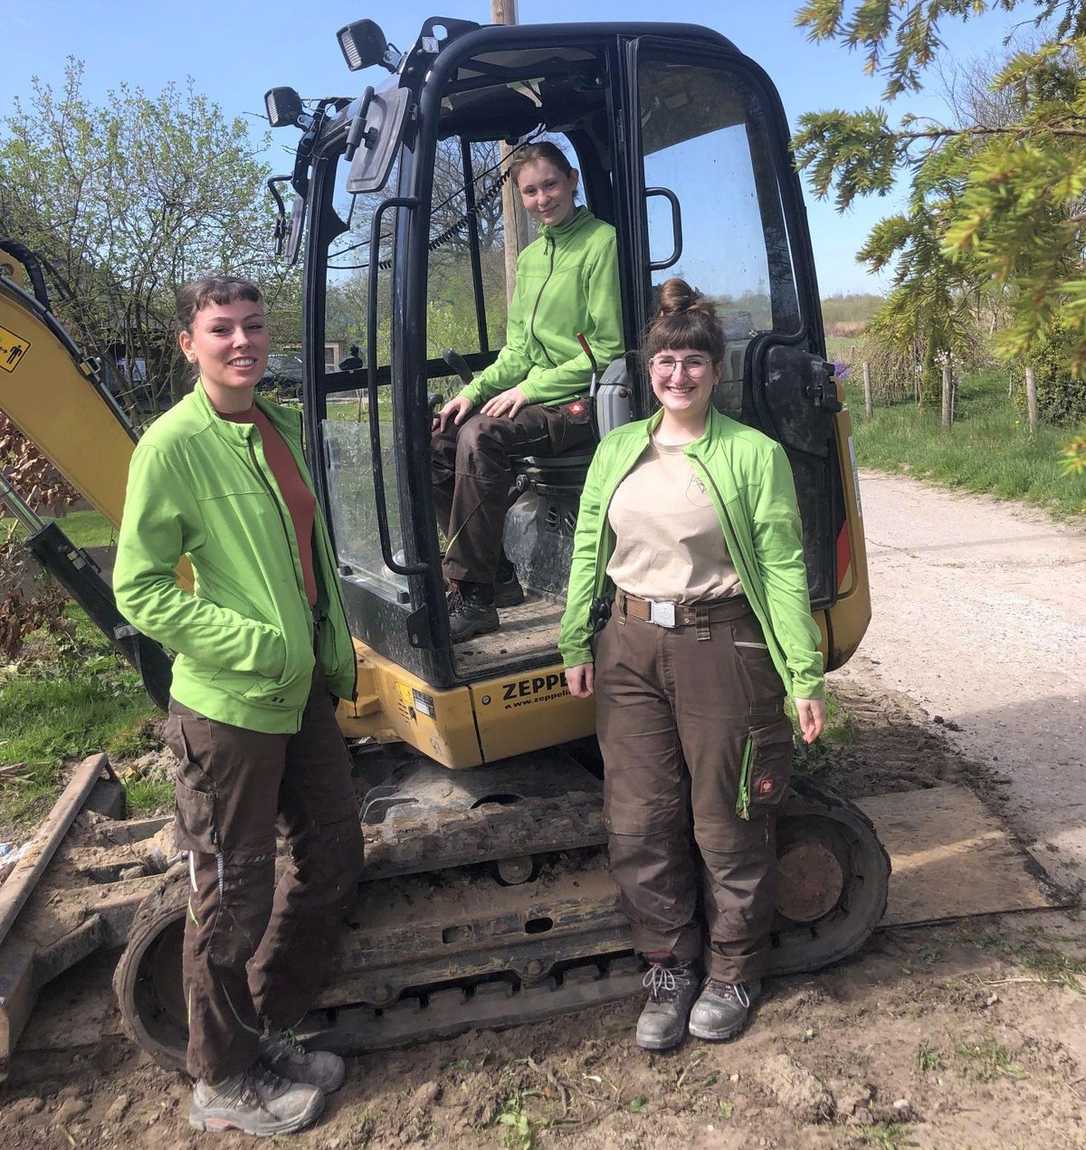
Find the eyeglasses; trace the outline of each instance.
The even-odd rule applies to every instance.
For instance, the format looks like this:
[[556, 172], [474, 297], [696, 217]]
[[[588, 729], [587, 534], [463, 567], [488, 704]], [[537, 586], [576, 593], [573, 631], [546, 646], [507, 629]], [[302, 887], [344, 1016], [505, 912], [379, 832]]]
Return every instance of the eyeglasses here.
[[710, 365], [710, 361], [708, 357], [699, 354], [695, 354], [682, 358], [666, 355], [653, 356], [650, 365], [653, 373], [658, 376], [669, 377], [673, 375], [676, 367], [680, 367], [690, 378], [696, 379], [703, 375]]

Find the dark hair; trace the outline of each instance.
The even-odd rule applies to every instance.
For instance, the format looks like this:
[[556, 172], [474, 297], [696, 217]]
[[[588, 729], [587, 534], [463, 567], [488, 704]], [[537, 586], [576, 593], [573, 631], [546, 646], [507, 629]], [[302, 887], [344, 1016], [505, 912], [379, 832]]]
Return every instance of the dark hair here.
[[243, 278], [223, 275], [211, 275], [185, 283], [176, 292], [176, 316], [180, 328], [191, 333], [193, 322], [197, 313], [210, 303], [224, 305], [243, 300], [254, 302], [263, 302], [263, 296], [258, 286], [251, 281]]
[[567, 178], [574, 170], [566, 156], [558, 146], [548, 140], [527, 145], [517, 150], [508, 166], [508, 172], [515, 186], [518, 186], [519, 175], [524, 166], [541, 161], [550, 163], [559, 169]]
[[666, 281], [659, 290], [659, 312], [650, 323], [643, 340], [642, 353], [646, 362], [663, 349], [689, 349], [702, 352], [709, 356], [714, 364], [719, 364], [724, 357], [726, 340], [713, 306], [702, 293], [693, 288], [681, 278], [675, 277]]

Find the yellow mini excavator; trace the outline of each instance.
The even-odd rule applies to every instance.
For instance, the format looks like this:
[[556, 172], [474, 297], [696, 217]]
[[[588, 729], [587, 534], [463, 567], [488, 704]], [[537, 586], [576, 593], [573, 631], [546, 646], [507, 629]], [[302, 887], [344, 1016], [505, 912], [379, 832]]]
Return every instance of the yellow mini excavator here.
[[[503, 1026], [608, 1001], [640, 989], [640, 971], [607, 869], [593, 703], [569, 696], [556, 648], [578, 502], [590, 454], [517, 458], [504, 544], [529, 594], [493, 634], [452, 646], [430, 482], [430, 415], [436, 392], [492, 361], [503, 334], [507, 283], [499, 228], [493, 226], [509, 154], [545, 135], [569, 154], [592, 212], [616, 226], [627, 356], [598, 367], [590, 403], [600, 432], [649, 413], [654, 400], [636, 353], [661, 280], [680, 273], [714, 300], [729, 343], [716, 404], [782, 443], [792, 466], [801, 508], [810, 593], [830, 669], [850, 658], [870, 619], [865, 551], [849, 420], [826, 348], [807, 223], [780, 98], [766, 74], [719, 33], [690, 25], [620, 23], [490, 26], [434, 16], [405, 53], [392, 47], [374, 22], [362, 19], [338, 32], [348, 69], [386, 74], [358, 94], [306, 102], [287, 86], [266, 93], [270, 125], [301, 130], [291, 174], [271, 180], [286, 258], [303, 260], [302, 396], [308, 455], [336, 546], [341, 590], [358, 652], [358, 696], [340, 705], [340, 725], [354, 748], [366, 870], [325, 991], [302, 1029], [336, 1050], [374, 1049], [477, 1026]], [[43, 287], [0, 276], [0, 406], [106, 517], [119, 522], [133, 434], [124, 415], [52, 315]], [[776, 973], [812, 970], [854, 952], [875, 928], [886, 902], [889, 862], [869, 822], [857, 808], [798, 776], [779, 816], [780, 893], [772, 946]], [[180, 961], [186, 887], [175, 867], [135, 915], [114, 983], [131, 1034], [164, 1065], [182, 1065], [187, 1034]], [[75, 594], [144, 674], [153, 698], [162, 701], [168, 680], [167, 656], [117, 618], [108, 587], [53, 528], [35, 550]]]

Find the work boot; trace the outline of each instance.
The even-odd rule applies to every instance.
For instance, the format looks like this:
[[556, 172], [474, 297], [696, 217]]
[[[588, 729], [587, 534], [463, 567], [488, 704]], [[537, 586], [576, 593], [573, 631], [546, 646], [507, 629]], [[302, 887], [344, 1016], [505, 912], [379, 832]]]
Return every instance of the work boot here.
[[498, 566], [495, 577], [494, 594], [494, 605], [498, 608], [507, 608], [514, 607], [524, 602], [525, 594], [513, 564], [503, 556]]
[[723, 1041], [733, 1038], [741, 1032], [747, 1022], [751, 1004], [761, 993], [761, 980], [755, 980], [745, 983], [727, 983], [709, 977], [691, 1012], [689, 1020], [689, 1031], [692, 1036], [711, 1041]]
[[291, 1030], [265, 1033], [259, 1041], [260, 1059], [264, 1065], [276, 1074], [294, 1083], [301, 1083], [317, 1086], [325, 1095], [338, 1090], [344, 1082], [346, 1070], [344, 1060], [334, 1053], [321, 1051], [307, 1051]]
[[498, 614], [494, 602], [494, 586], [464, 582], [453, 584], [447, 596], [450, 632], [453, 643], [462, 642], [475, 637], [496, 631], [500, 625]]
[[643, 978], [643, 986], [649, 989], [650, 995], [638, 1019], [636, 1030], [636, 1042], [641, 1048], [654, 1051], [671, 1049], [679, 1044], [686, 1034], [688, 1017], [699, 990], [701, 980], [694, 961], [667, 966], [654, 962]]
[[320, 1116], [324, 1105], [324, 1095], [316, 1086], [309, 1084], [295, 1084], [279, 1076], [258, 1062], [245, 1071], [214, 1085], [200, 1079], [194, 1086], [189, 1116], [190, 1127], [210, 1132], [236, 1130], [256, 1136], [273, 1136], [293, 1133], [306, 1128]]

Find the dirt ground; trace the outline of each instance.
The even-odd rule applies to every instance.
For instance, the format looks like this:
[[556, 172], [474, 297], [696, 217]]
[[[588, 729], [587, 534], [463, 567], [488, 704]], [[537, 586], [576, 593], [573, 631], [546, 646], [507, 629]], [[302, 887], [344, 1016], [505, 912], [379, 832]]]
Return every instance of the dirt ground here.
[[[674, 1147], [807, 1147], [1086, 1148], [1086, 925], [1075, 911], [1044, 911], [880, 931], [854, 959], [816, 975], [780, 979], [770, 984], [748, 1031], [731, 1044], [715, 1045], [692, 1041], [666, 1055], [645, 1055], [631, 1040], [639, 1003], [630, 1001], [499, 1033], [483, 1031], [402, 1051], [352, 1058], [347, 1081], [316, 1128], [294, 1139], [300, 1150], [414, 1147], [609, 1150], [662, 1150]], [[216, 1145], [228, 1150], [251, 1143], [241, 1135], [199, 1135], [187, 1127], [188, 1086], [181, 1076], [161, 1070], [123, 1037], [109, 991], [110, 956], [99, 956], [47, 988], [15, 1057], [12, 1080], [0, 1090], [0, 1146], [7, 1150], [115, 1147], [177, 1150]], [[851, 743], [814, 756], [808, 765], [852, 797], [964, 781], [994, 802], [999, 782], [975, 770], [905, 696], [873, 692], [852, 678], [840, 686], [852, 730]]]

